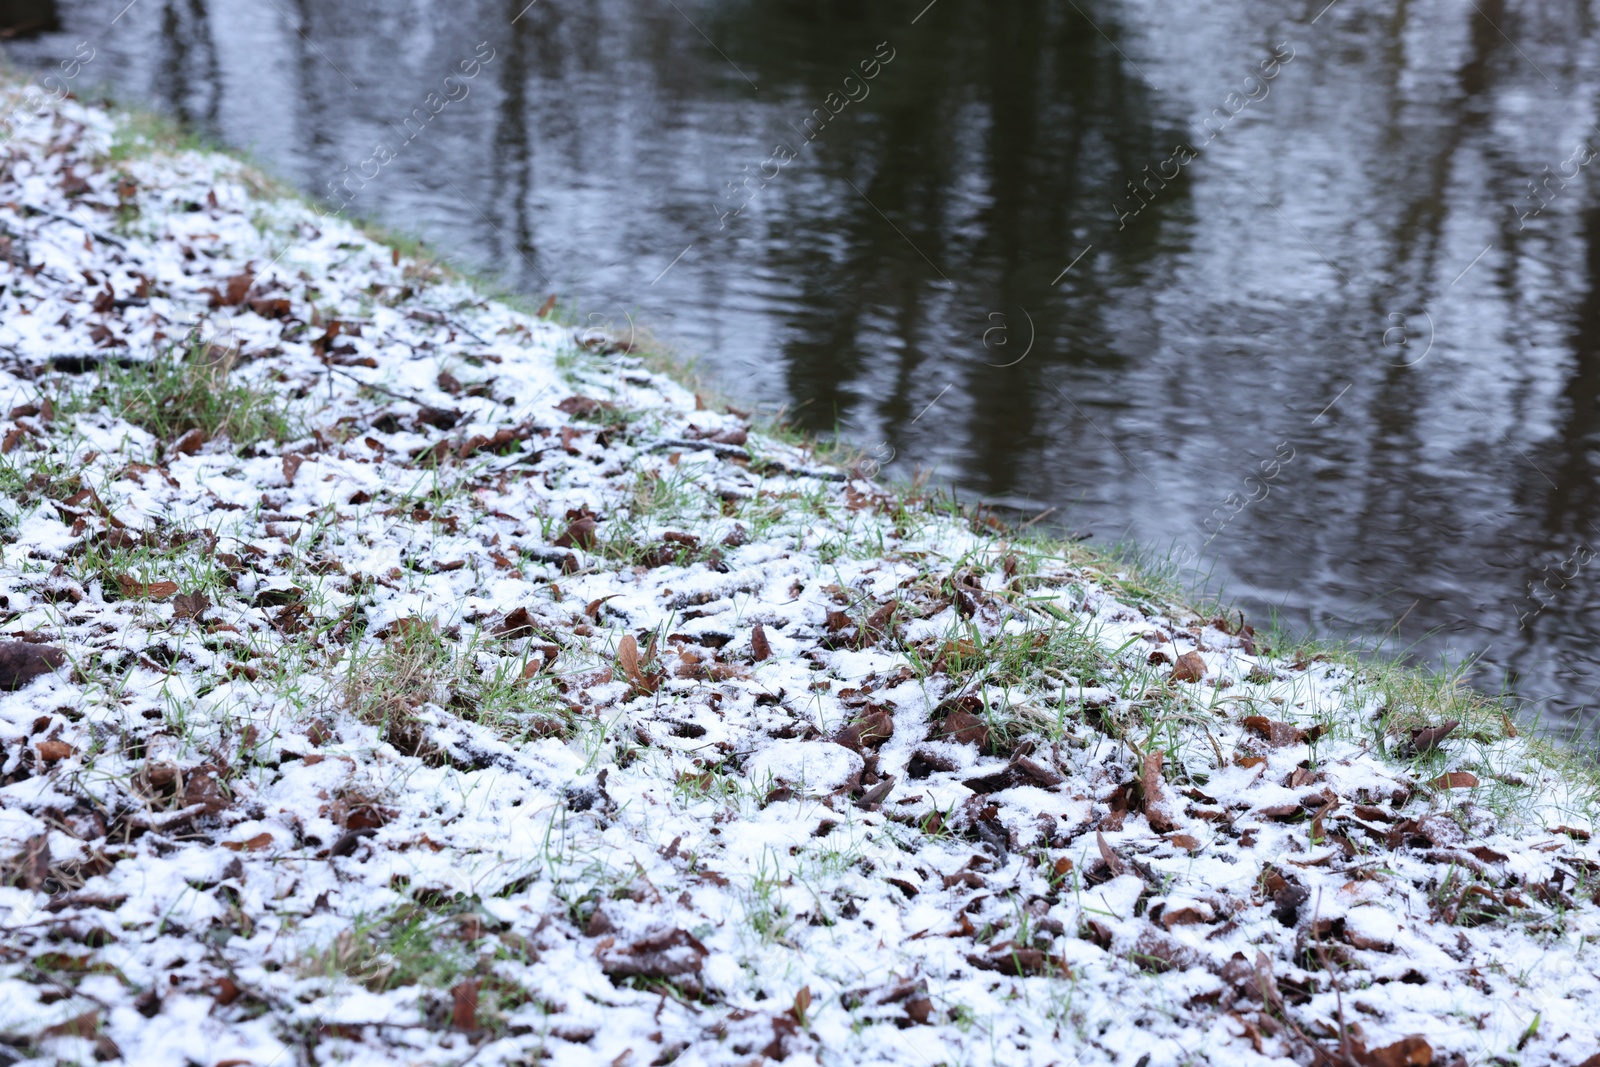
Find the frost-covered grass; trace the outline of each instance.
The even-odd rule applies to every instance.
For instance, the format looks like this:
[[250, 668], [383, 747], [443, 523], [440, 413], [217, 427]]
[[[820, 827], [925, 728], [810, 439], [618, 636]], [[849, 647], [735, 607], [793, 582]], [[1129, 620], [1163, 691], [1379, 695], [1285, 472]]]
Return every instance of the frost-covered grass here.
[[1253, 630], [1236, 612], [1192, 605], [1152, 568], [978, 514], [926, 485], [880, 486], [850, 472], [856, 458], [752, 421], [674, 375], [640, 340], [540, 316], [291, 199], [244, 165], [108, 111], [69, 103], [20, 129], [0, 181], [0, 226], [28, 249], [24, 265], [0, 266], [5, 442], [0, 453], [0, 678], [18, 685], [0, 699], [0, 1051], [42, 1062], [131, 1062], [1055, 1064], [1582, 1063], [1597, 1047], [1595, 775], [1588, 766], [1516, 732], [1501, 705], [1441, 676]]

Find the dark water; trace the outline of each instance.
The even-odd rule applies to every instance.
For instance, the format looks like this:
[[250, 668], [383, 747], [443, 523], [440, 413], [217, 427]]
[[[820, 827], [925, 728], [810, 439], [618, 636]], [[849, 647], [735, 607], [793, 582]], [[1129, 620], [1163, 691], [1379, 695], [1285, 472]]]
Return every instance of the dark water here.
[[623, 330], [629, 317], [703, 359], [730, 392], [788, 407], [812, 429], [839, 429], [902, 472], [928, 467], [972, 496], [1038, 510], [1104, 542], [1127, 537], [1200, 571], [1245, 607], [1327, 635], [1365, 635], [1428, 660], [1482, 656], [1473, 680], [1491, 690], [1507, 683], [1555, 722], [1581, 726], [1600, 686], [1593, 556], [1600, 548], [1600, 202], [1593, 189], [1600, 32], [1589, 5], [1483, 0], [1475, 4], [1312, 0], [818, 2], [674, 0], [391, 2], [66, 0], [61, 31], [6, 46], [16, 63], [42, 66], [87, 41], [97, 52], [80, 77], [153, 101], [255, 156], [309, 190], [342, 189], [351, 209], [408, 230], [538, 296], [555, 291]]

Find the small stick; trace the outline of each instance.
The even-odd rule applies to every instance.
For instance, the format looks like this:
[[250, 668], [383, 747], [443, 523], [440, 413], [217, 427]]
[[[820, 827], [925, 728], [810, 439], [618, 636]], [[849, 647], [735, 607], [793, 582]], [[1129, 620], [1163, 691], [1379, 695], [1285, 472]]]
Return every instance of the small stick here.
[[99, 230], [69, 215], [39, 206], [27, 203], [19, 205], [25, 210], [76, 226], [91, 236], [101, 241], [126, 250], [128, 246], [124, 240]]

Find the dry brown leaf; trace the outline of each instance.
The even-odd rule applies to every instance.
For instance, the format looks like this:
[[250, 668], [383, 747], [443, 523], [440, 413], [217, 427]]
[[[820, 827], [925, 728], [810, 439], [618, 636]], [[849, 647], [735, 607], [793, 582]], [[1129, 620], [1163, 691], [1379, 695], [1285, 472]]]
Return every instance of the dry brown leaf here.
[[1428, 1042], [1420, 1035], [1412, 1035], [1390, 1045], [1368, 1051], [1359, 1058], [1364, 1067], [1429, 1067], [1433, 1062], [1433, 1052]]
[[297, 453], [290, 453], [282, 456], [282, 473], [285, 486], [293, 486], [298, 471], [304, 462], [304, 456]]
[[61, 648], [50, 645], [21, 642], [0, 642], [0, 689], [15, 690], [41, 675], [57, 669], [66, 662], [66, 654]]
[[1051, 789], [1065, 782], [1065, 777], [1053, 769], [1026, 756], [1020, 756], [1013, 760], [1013, 768], [1042, 788]]
[[941, 726], [941, 735], [963, 744], [976, 744], [982, 747], [987, 747], [989, 740], [989, 732], [984, 720], [968, 711], [959, 708], [949, 712]]
[[456, 1030], [471, 1032], [478, 1030], [477, 1013], [481, 980], [475, 978], [465, 980], [452, 987], [452, 1024]]
[[596, 520], [590, 516], [581, 516], [570, 523], [565, 532], [553, 542], [556, 548], [580, 548], [587, 551], [592, 550], [596, 542]]
[[1196, 650], [1183, 654], [1178, 658], [1171, 675], [1171, 682], [1199, 682], [1205, 677], [1206, 667], [1203, 659]]
[[11, 872], [6, 884], [15, 884], [25, 889], [37, 891], [42, 889], [48, 877], [52, 859], [47, 834], [41, 833], [29, 837], [24, 843], [22, 851], [7, 866]]
[[99, 1008], [93, 1008], [88, 1011], [65, 1021], [46, 1027], [39, 1032], [39, 1038], [68, 1037], [91, 1039], [97, 1035], [99, 1030]]
[[598, 621], [598, 612], [605, 602], [623, 594], [612, 594], [590, 601], [585, 607], [584, 614]]
[[1434, 750], [1459, 726], [1459, 720], [1448, 720], [1438, 725], [1414, 729], [1411, 733], [1411, 746], [1416, 754], [1424, 754]]
[[231, 851], [259, 851], [270, 846], [273, 840], [272, 834], [265, 831], [243, 841], [228, 841], [222, 842], [223, 847]]
[[1170, 802], [1166, 796], [1161, 769], [1165, 754], [1159, 752], [1152, 752], [1144, 757], [1141, 774], [1141, 783], [1144, 799], [1144, 810], [1152, 830], [1160, 834], [1165, 834], [1177, 829]]
[[630, 683], [636, 686], [641, 686], [644, 681], [644, 677], [640, 667], [639, 653], [635, 637], [630, 633], [623, 636], [618, 646], [618, 661]]
[[243, 303], [245, 298], [255, 279], [254, 272], [247, 270], [240, 274], [226, 279], [226, 289], [225, 302], [227, 306], [238, 306]]
[[1117, 877], [1130, 873], [1131, 869], [1128, 863], [1114, 851], [1101, 833], [1096, 831], [1096, 844], [1101, 857], [1109, 869], [1113, 877]]
[[1169, 908], [1162, 912], [1161, 922], [1168, 930], [1177, 925], [1201, 924], [1208, 921], [1207, 916], [1198, 909], [1188, 906], [1176, 908]]
[[1445, 774], [1430, 782], [1434, 788], [1447, 789], [1474, 788], [1480, 784], [1479, 780], [1474, 774], [1464, 771], [1456, 771]]
[[209, 598], [203, 593], [189, 593], [176, 595], [173, 600], [173, 614], [175, 619], [200, 619], [204, 613], [211, 605]]
[[284, 298], [256, 298], [249, 299], [245, 302], [251, 311], [264, 318], [285, 320], [293, 317], [293, 306], [291, 300]]
[[176, 582], [162, 581], [143, 583], [128, 575], [121, 575], [116, 578], [123, 597], [129, 599], [165, 599], [175, 595], [179, 588]]
[[206, 442], [207, 438], [205, 432], [198, 428], [190, 430], [177, 439], [171, 447], [173, 452], [184, 455], [195, 455]]
[[1046, 974], [1070, 977], [1070, 968], [1062, 957], [1048, 955], [1040, 949], [1027, 946], [1013, 940], [1009, 940], [994, 945], [984, 954], [968, 954], [965, 959], [974, 967], [1014, 977], [1032, 976]]
[[40, 760], [47, 763], [55, 762], [68, 758], [76, 753], [76, 749], [68, 743], [57, 740], [44, 740], [36, 745]]
[[1183, 970], [1197, 965], [1200, 961], [1200, 954], [1175, 938], [1153, 927], [1146, 927], [1138, 936], [1129, 954], [1129, 959], [1144, 970], [1153, 973], [1162, 973], [1173, 970]]
[[566, 414], [579, 417], [588, 416], [604, 410], [615, 410], [615, 404], [584, 396], [574, 396], [565, 399], [556, 405], [556, 409]]
[[761, 623], [757, 622], [753, 628], [751, 640], [752, 655], [755, 662], [763, 662], [773, 654]]
[[[603, 972], [613, 979], [632, 977], [647, 979], [673, 979], [678, 986], [686, 991], [698, 993], [700, 987], [698, 976], [709, 950], [691, 934], [681, 929], [672, 929], [648, 935], [628, 945], [618, 946], [608, 937], [595, 950]], [[699, 872], [709, 880], [720, 879], [722, 885], [728, 880], [709, 870]]]
[[506, 639], [515, 639], [532, 636], [537, 632], [532, 616], [525, 607], [519, 607], [506, 614], [504, 618], [492, 631], [495, 636]]
[[1302, 729], [1289, 722], [1278, 720], [1273, 720], [1261, 715], [1253, 715], [1243, 718], [1242, 723], [1248, 730], [1266, 739], [1271, 747], [1276, 748], [1316, 741], [1321, 735], [1324, 729], [1319, 725], [1307, 729]]

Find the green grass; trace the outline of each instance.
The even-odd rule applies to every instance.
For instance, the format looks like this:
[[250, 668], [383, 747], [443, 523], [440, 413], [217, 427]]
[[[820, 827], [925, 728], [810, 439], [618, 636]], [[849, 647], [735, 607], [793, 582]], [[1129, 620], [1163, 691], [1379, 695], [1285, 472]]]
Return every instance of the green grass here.
[[195, 342], [159, 348], [149, 359], [124, 365], [108, 360], [100, 365], [97, 379], [89, 389], [67, 393], [63, 398], [63, 413], [71, 415], [106, 407], [115, 415], [147, 431], [168, 446], [192, 431], [200, 431], [207, 440], [224, 437], [236, 452], [264, 441], [281, 442], [289, 437], [292, 423], [282, 412], [282, 399], [263, 389], [236, 381], [232, 374], [238, 353], [211, 344]]
[[458, 925], [453, 915], [442, 915], [416, 904], [407, 903], [386, 914], [358, 917], [329, 944], [307, 953], [298, 969], [304, 977], [347, 978], [376, 993], [412, 985], [447, 989], [473, 969], [476, 961], [470, 948], [453, 935]]

